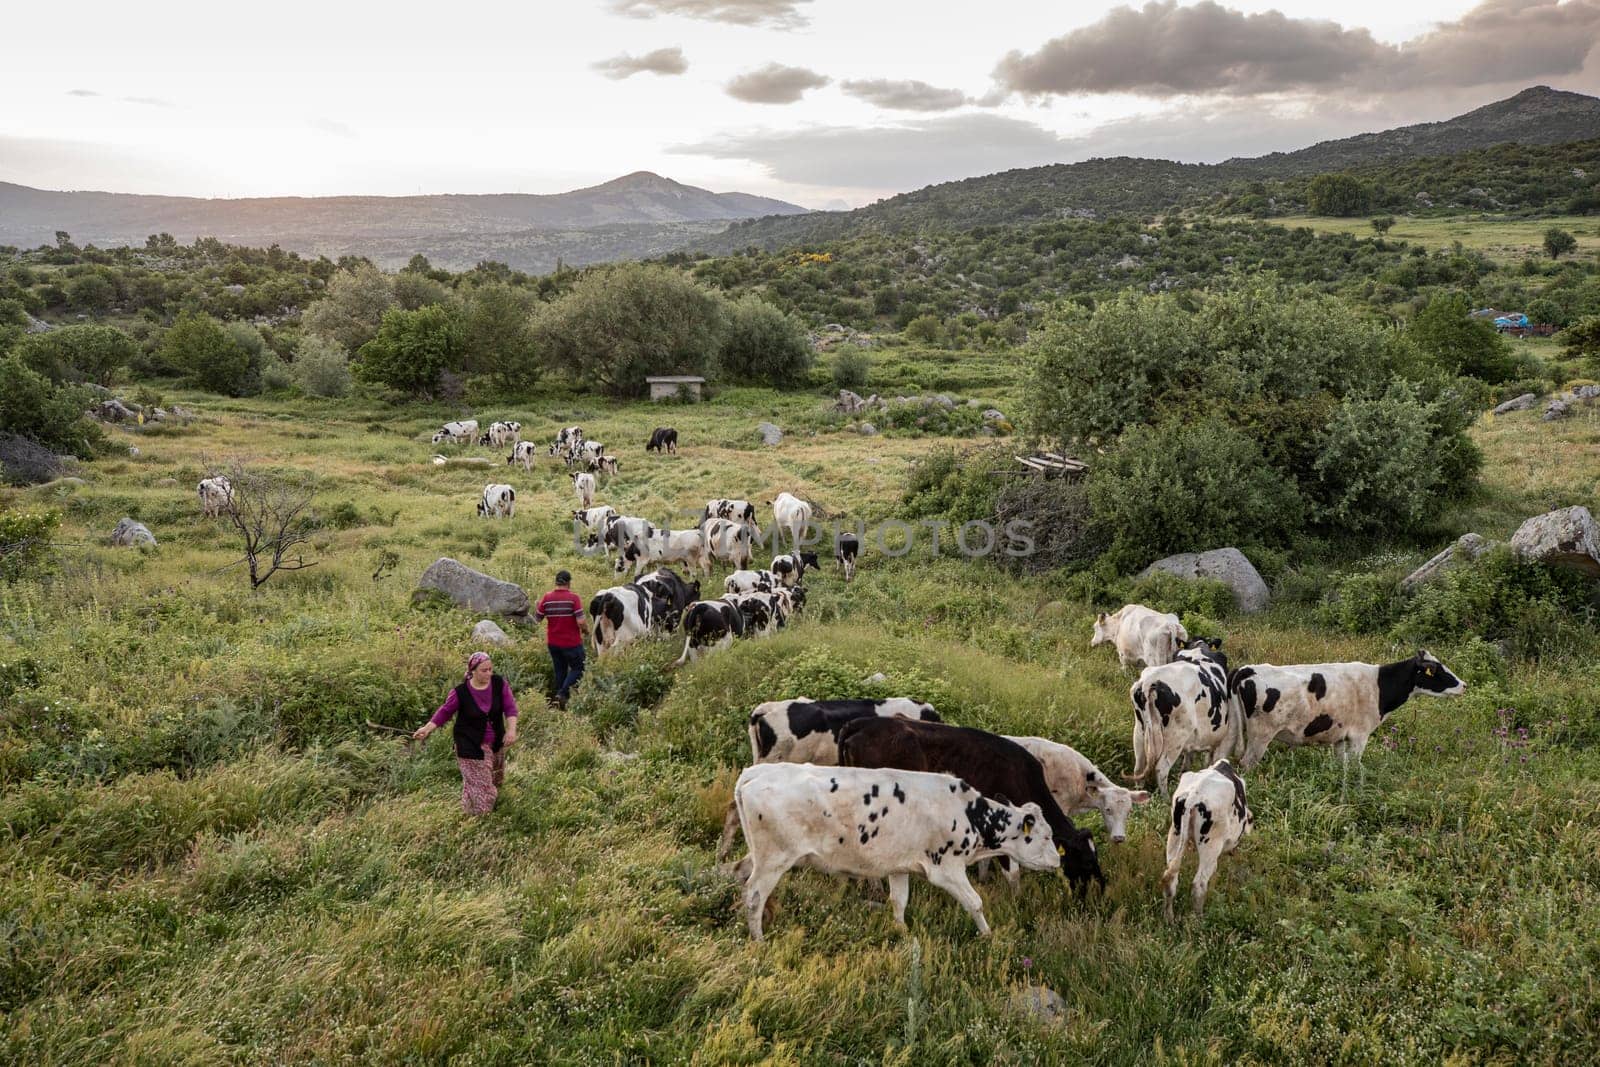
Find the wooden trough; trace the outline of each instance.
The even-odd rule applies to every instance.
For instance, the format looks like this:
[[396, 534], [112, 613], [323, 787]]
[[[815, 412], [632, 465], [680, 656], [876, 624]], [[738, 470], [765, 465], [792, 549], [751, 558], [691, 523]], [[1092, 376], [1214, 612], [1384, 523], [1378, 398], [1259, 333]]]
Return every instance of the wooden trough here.
[[1051, 452], [1042, 452], [1031, 456], [1014, 456], [1015, 460], [1020, 464], [1020, 468], [1010, 468], [988, 472], [991, 476], [1004, 477], [1022, 475], [1033, 475], [1045, 477], [1079, 477], [1087, 471], [1088, 465], [1085, 461]]

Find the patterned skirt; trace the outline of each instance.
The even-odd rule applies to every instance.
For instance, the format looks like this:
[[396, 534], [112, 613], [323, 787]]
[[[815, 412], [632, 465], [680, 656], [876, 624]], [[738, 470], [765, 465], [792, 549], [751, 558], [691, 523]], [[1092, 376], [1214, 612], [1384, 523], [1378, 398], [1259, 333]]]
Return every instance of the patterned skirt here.
[[463, 809], [467, 814], [480, 815], [490, 812], [495, 806], [499, 788], [504, 781], [505, 751], [495, 752], [485, 744], [482, 759], [476, 760], [457, 757], [463, 782], [462, 803]]

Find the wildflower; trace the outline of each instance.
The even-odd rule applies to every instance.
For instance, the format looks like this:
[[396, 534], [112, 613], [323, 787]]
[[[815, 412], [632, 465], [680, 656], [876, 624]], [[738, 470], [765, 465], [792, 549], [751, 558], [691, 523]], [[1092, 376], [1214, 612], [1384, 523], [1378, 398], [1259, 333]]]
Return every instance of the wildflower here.
[[1033, 962], [1031, 957], [1024, 957], [1022, 961], [1022, 965], [1024, 969], [1031, 969]]

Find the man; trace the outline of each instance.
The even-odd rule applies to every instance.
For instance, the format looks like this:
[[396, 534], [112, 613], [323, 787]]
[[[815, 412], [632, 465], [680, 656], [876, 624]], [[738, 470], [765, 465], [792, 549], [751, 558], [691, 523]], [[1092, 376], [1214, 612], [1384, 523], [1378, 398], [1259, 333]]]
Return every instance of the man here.
[[554, 668], [554, 705], [564, 709], [571, 689], [577, 684], [583, 673], [585, 657], [582, 628], [585, 621], [582, 600], [569, 589], [571, 578], [569, 571], [559, 570], [555, 576], [556, 587], [541, 598], [535, 608], [535, 619], [547, 621], [547, 644]]

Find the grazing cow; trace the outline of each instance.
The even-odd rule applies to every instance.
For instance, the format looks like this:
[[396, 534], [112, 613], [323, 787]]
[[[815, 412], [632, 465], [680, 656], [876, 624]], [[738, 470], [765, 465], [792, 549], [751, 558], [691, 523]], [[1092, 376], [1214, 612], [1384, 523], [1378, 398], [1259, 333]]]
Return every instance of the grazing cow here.
[[796, 552], [774, 557], [769, 569], [784, 586], [792, 588], [802, 580], [805, 570], [809, 568], [817, 568], [819, 564], [816, 552]]
[[814, 508], [811, 504], [784, 491], [768, 504], [773, 510], [774, 520], [779, 530], [787, 533], [795, 551], [799, 552], [801, 545], [801, 538], [810, 524]]
[[1064, 812], [1071, 816], [1093, 811], [1101, 813], [1108, 838], [1114, 843], [1126, 841], [1127, 821], [1133, 807], [1147, 802], [1152, 794], [1144, 790], [1130, 790], [1116, 784], [1088, 759], [1071, 747], [1047, 739], [1030, 737], [1009, 737], [1031, 753], [1040, 763], [1049, 789]]
[[645, 635], [650, 629], [653, 619], [653, 600], [651, 591], [633, 583], [601, 590], [590, 601], [589, 608], [594, 642], [599, 656], [604, 656]]
[[[589, 544], [593, 545], [599, 543], [598, 533], [602, 533], [618, 514], [612, 506], [602, 505], [572, 511], [572, 517], [575, 522], [590, 531]], [[605, 551], [609, 559], [609, 545]]]
[[442, 428], [432, 436], [432, 443], [471, 444], [476, 438], [479, 431], [479, 425], [477, 420], [463, 420], [444, 423]]
[[[932, 705], [906, 696], [876, 700], [855, 699], [814, 701], [803, 697], [762, 703], [750, 713], [748, 728], [753, 763], [806, 763], [831, 766], [839, 764], [838, 737], [845, 724], [855, 719], [877, 716], [900, 716], [931, 722], [942, 722]], [[726, 813], [717, 859], [722, 862], [730, 851], [738, 824], [736, 807], [731, 803]]]
[[231, 483], [225, 475], [216, 475], [201, 480], [197, 487], [199, 503], [204, 517], [211, 518], [219, 516], [232, 504], [233, 498]]
[[709, 578], [711, 570], [710, 556], [701, 530], [670, 531], [658, 530], [644, 539], [630, 543], [623, 548], [615, 566], [617, 573], [622, 573], [630, 562], [634, 564], [636, 577], [649, 565], [671, 562], [681, 562], [691, 565]]
[[843, 580], [847, 582], [853, 579], [860, 546], [858, 538], [852, 534], [845, 534], [836, 538], [836, 553], [835, 557], [841, 568], [843, 575]]
[[1465, 693], [1466, 685], [1428, 651], [1420, 649], [1413, 657], [1383, 665], [1354, 662], [1285, 666], [1254, 664], [1241, 667], [1230, 678], [1236, 702], [1243, 708], [1246, 745], [1240, 767], [1246, 771], [1257, 765], [1274, 739], [1295, 747], [1303, 744], [1336, 745], [1341, 749], [1346, 779], [1351, 755], [1359, 763], [1369, 739], [1385, 717], [1403, 705], [1412, 696], [1450, 696]]
[[780, 588], [771, 592], [756, 592], [724, 595], [723, 599], [738, 608], [745, 620], [745, 636], [768, 636], [784, 626], [793, 610], [793, 604], [788, 590]]
[[572, 474], [573, 486], [582, 508], [588, 508], [593, 506], [593, 499], [596, 489], [596, 480], [594, 475], [586, 472], [576, 472]]
[[1105, 882], [1089, 832], [1075, 828], [1051, 794], [1038, 761], [1025, 749], [1011, 740], [981, 730], [898, 718], [861, 718], [846, 724], [839, 735], [839, 757], [841, 766], [887, 767], [955, 774], [986, 795], [1007, 797], [1010, 801], [1038, 804], [1060, 850], [1060, 870], [1083, 892], [1091, 880]]
[[611, 456], [598, 455], [589, 459], [588, 464], [592, 472], [615, 476], [618, 472], [619, 466], [617, 459]]
[[1141, 605], [1129, 604], [1112, 614], [1100, 613], [1095, 621], [1091, 648], [1110, 641], [1115, 644], [1120, 666], [1125, 669], [1141, 661], [1147, 666], [1158, 666], [1171, 662], [1190, 639], [1176, 614], [1159, 613]]
[[1166, 846], [1167, 865], [1163, 877], [1165, 918], [1171, 922], [1174, 917], [1174, 902], [1183, 854], [1192, 841], [1197, 851], [1197, 865], [1192, 894], [1194, 916], [1202, 915], [1208, 885], [1215, 872], [1219, 856], [1235, 850], [1244, 835], [1253, 831], [1253, 814], [1247, 806], [1245, 785], [1228, 760], [1219, 760], [1204, 771], [1182, 773], [1172, 801], [1171, 819]]
[[592, 468], [596, 460], [603, 455], [605, 446], [601, 442], [586, 439], [572, 443], [569, 449], [568, 459], [569, 465], [581, 462], [585, 465]]
[[669, 568], [662, 567], [651, 573], [636, 579], [635, 584], [648, 590], [652, 599], [652, 626], [669, 632], [677, 627], [685, 609], [699, 598], [701, 590], [700, 581], [687, 582]]
[[663, 427], [654, 430], [646, 447], [647, 452], [669, 452], [676, 455], [678, 435], [675, 428]]
[[737, 568], [747, 568], [754, 558], [752, 527], [734, 519], [712, 518], [702, 521], [701, 527], [705, 533], [708, 546], [713, 560], [726, 562]]
[[750, 527], [756, 526], [756, 512], [753, 504], [746, 500], [723, 498], [708, 500], [700, 522], [703, 527], [707, 520], [718, 518], [732, 520]]
[[658, 531], [647, 519], [618, 515], [609, 520], [599, 541], [606, 547], [609, 559], [609, 549], [614, 548], [620, 552], [631, 545], [640, 544]]
[[569, 455], [572, 445], [583, 440], [583, 431], [581, 427], [573, 426], [564, 428], [558, 432], [553, 443], [549, 447], [548, 454], [553, 457], [560, 455]]
[[1230, 699], [1229, 681], [1225, 654], [1203, 640], [1196, 640], [1170, 663], [1145, 669], [1129, 691], [1136, 715], [1133, 733], [1135, 764], [1130, 780], [1140, 783], [1154, 773], [1158, 792], [1165, 797], [1170, 768], [1189, 752], [1208, 752], [1212, 761], [1224, 758], [1243, 745], [1242, 717]]
[[769, 570], [741, 570], [734, 571], [724, 579], [725, 593], [730, 595], [754, 592], [770, 592], [781, 584], [777, 575]]
[[536, 455], [537, 447], [534, 442], [526, 441], [519, 441], [514, 444], [512, 452], [507, 458], [507, 465], [521, 462], [525, 469], [531, 471]]
[[754, 941], [762, 941], [765, 903], [783, 875], [794, 866], [806, 866], [828, 873], [887, 879], [894, 920], [903, 927], [911, 873], [917, 873], [955, 898], [972, 918], [983, 937], [991, 932], [982, 910], [982, 898], [967, 879], [965, 866], [988, 856], [1007, 856], [1028, 869], [1050, 870], [1059, 862], [1059, 849], [1038, 805], [1030, 803], [1017, 807], [986, 796], [964, 781], [948, 775], [906, 771], [781, 763], [756, 765], [742, 771], [734, 790], [735, 805], [750, 851], [739, 866], [749, 931]]
[[697, 660], [708, 651], [730, 647], [734, 638], [744, 634], [744, 617], [737, 607], [723, 600], [702, 600], [691, 604], [684, 612], [681, 623], [686, 639], [683, 653], [673, 666], [679, 666]]
[[505, 484], [490, 484], [485, 487], [477, 507], [477, 514], [481, 517], [514, 517], [516, 493], [513, 487]]
[[496, 421], [477, 439], [480, 445], [499, 447], [509, 444], [515, 444], [520, 442], [520, 430], [522, 425], [518, 422]]

